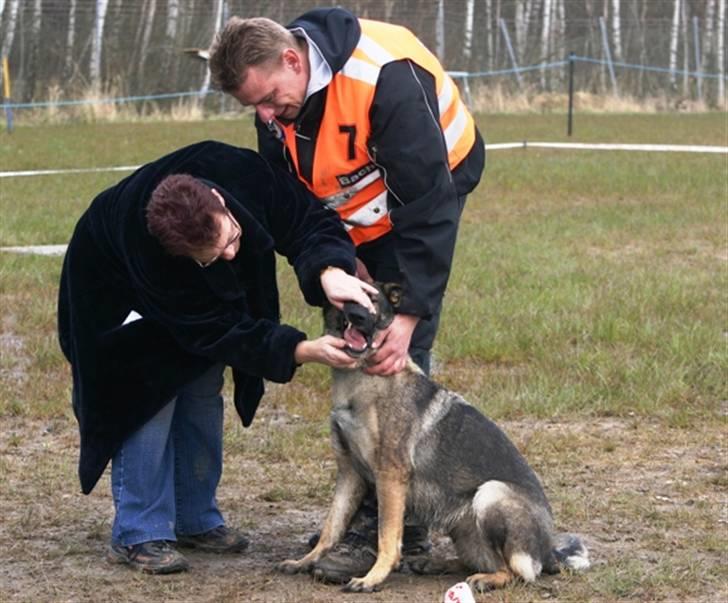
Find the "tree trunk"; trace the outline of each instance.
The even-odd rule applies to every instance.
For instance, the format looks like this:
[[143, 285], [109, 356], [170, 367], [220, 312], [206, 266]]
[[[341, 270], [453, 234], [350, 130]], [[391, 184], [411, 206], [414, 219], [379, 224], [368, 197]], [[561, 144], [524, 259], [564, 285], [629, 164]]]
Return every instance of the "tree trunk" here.
[[[555, 15], [554, 41], [554, 45], [558, 59], [564, 59], [567, 57], [566, 42], [566, 17], [565, 0], [556, 0]], [[557, 72], [560, 81], [564, 80], [565, 73], [562, 69]]]
[[717, 27], [716, 40], [717, 50], [716, 54], [717, 58], [719, 79], [718, 80], [718, 96], [719, 106], [722, 110], [726, 110], [725, 81], [726, 72], [725, 69], [725, 29], [726, 7], [726, 0], [718, 0]]
[[[547, 60], [549, 56], [549, 40], [551, 28], [552, 0], [544, 0], [543, 3], [542, 28], [541, 35], [541, 52], [540, 61], [543, 62]], [[541, 86], [545, 91], [547, 87], [546, 71], [543, 67], [541, 70]]]
[[528, 24], [526, 12], [526, 0], [517, 0], [515, 8], [515, 21], [514, 26], [516, 46], [516, 51], [519, 62], [522, 61], [525, 53], [528, 28]]
[[713, 40], [715, 8], [716, 2], [715, 0], [707, 0], [706, 8], [703, 27], [703, 45], [701, 55], [701, 60], [700, 71], [704, 72], [708, 70], [710, 56], [713, 50]]
[[144, 76], [145, 65], [148, 54], [149, 44], [156, 11], [156, 0], [149, 0], [144, 18], [144, 26], [140, 48], [140, 54], [138, 66], [138, 81], [142, 90], [147, 90], [151, 89], [146, 84]]
[[677, 78], [675, 72], [677, 68], [678, 54], [679, 30], [681, 7], [681, 0], [673, 0], [673, 14], [671, 31], [670, 36], [670, 55], [669, 60], [670, 80], [671, 87], [675, 90], [677, 86]]
[[12, 46], [17, 26], [19, 4], [19, 0], [11, 0], [8, 10], [9, 12], [5, 34], [1, 50], [0, 55], [5, 57], [9, 56]]
[[485, 0], [486, 37], [486, 51], [487, 55], [486, 64], [488, 70], [492, 71], [494, 67], [494, 34], [492, 6], [492, 0]]
[[444, 0], [438, 0], [435, 31], [436, 45], [436, 54], [441, 63], [445, 61], [445, 25], [444, 21], [445, 17]]
[[30, 99], [34, 99], [38, 77], [38, 68], [40, 64], [40, 53], [42, 20], [42, 0], [34, 0], [31, 24], [31, 43], [29, 61], [29, 67], [26, 82], [26, 97]]
[[690, 65], [689, 62], [690, 55], [689, 46], [690, 39], [689, 30], [689, 19], [687, 13], [687, 3], [683, 1], [681, 5], [681, 26], [683, 42], [683, 67], [682, 90], [683, 97], [687, 98], [689, 95], [689, 78], [688, 74]]
[[64, 78], [67, 82], [72, 79], [75, 72], [74, 52], [76, 32], [76, 8], [77, 0], [70, 0], [66, 40], [66, 48], [64, 64]]
[[620, 0], [612, 0], [612, 37], [613, 53], [615, 61], [622, 62], [623, 58], [621, 34]]
[[467, 0], [465, 26], [463, 50], [463, 56], [465, 60], [466, 68], [469, 68], [470, 61], [472, 54], [473, 25], [474, 19], [474, 4], [475, 0]]
[[385, 7], [384, 22], [391, 22], [395, 3], [395, 0], [385, 0]]
[[165, 31], [165, 57], [162, 63], [162, 74], [167, 78], [166, 85], [162, 88], [167, 91], [174, 91], [177, 86], [177, 78], [179, 61], [178, 58], [178, 46], [177, 41], [179, 18], [179, 0], [168, 0]]
[[103, 43], [103, 34], [108, 4], [108, 0], [97, 0], [92, 41], [92, 46], [90, 60], [89, 74], [92, 87], [98, 92], [101, 88], [101, 58]]
[[[224, 0], [216, 0], [215, 19], [214, 17], [212, 34], [209, 40], [212, 40], [217, 32], [222, 28], [224, 11]], [[200, 90], [200, 94], [207, 94], [210, 87], [210, 73], [208, 68], [205, 73], [205, 77], [202, 86]]]
[[[647, 8], [648, 0], [642, 0], [642, 4], [639, 21], [640, 25], [640, 58], [639, 63], [643, 65], [647, 64], [647, 45], [646, 40], [647, 18]], [[640, 70], [638, 86], [638, 92], [641, 96], [645, 93], [644, 82], [644, 71]]]

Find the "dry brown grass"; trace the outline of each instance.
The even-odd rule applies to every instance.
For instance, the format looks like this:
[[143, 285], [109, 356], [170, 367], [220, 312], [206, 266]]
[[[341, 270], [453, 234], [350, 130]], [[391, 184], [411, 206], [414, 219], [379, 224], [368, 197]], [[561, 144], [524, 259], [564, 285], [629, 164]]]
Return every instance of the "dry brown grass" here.
[[[502, 85], [485, 83], [477, 86], [471, 86], [471, 109], [479, 113], [532, 113], [536, 114], [563, 113], [568, 110], [568, 94], [561, 92], [545, 92], [529, 86], [523, 92], [514, 93]], [[574, 110], [583, 113], [627, 113], [704, 112], [711, 110], [706, 103], [666, 94], [644, 98], [639, 98], [629, 95], [596, 94], [577, 90], [574, 95]]]

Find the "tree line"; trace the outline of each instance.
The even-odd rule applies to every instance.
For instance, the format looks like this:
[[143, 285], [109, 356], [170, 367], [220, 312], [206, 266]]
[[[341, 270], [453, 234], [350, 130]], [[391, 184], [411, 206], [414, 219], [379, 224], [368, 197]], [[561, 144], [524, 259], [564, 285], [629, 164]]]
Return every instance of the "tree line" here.
[[[639, 96], [662, 93], [691, 97], [703, 93], [710, 102], [723, 106], [725, 99], [725, 30], [726, 0], [365, 0], [339, 3], [360, 16], [397, 23], [411, 28], [450, 70], [489, 74], [562, 60], [572, 53], [606, 62], [591, 69], [580, 69], [578, 87], [599, 93], [610, 91], [606, 60], [616, 64], [620, 81], [619, 92]], [[54, 98], [73, 98], [90, 90], [121, 95], [159, 94], [200, 89], [207, 84], [206, 66], [183, 53], [183, 48], [208, 48], [213, 36], [229, 16], [267, 16], [284, 24], [318, 3], [301, 0], [0, 0], [0, 55], [8, 57], [15, 101], [45, 100], [54, 91]], [[508, 86], [528, 85], [545, 90], [561, 90], [564, 84], [564, 70], [539, 70], [518, 76], [502, 74], [499, 81]], [[662, 67], [666, 72], [639, 70], [639, 65]], [[698, 73], [713, 74], [703, 83]]]

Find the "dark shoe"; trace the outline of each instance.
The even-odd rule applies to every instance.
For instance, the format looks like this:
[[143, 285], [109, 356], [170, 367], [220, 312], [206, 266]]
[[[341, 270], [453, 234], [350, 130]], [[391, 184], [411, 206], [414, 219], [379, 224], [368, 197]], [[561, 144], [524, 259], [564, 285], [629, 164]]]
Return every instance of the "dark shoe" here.
[[[314, 577], [326, 582], [340, 584], [348, 582], [352, 577], [360, 577], [365, 575], [375, 563], [377, 554], [377, 530], [370, 525], [370, 530], [350, 530], [342, 541], [314, 565], [313, 572]], [[408, 563], [415, 559], [420, 563], [427, 559], [432, 546], [429, 537], [427, 528], [419, 526], [405, 526], [402, 547], [403, 560], [399, 568], [395, 571], [409, 571]], [[318, 535], [313, 535], [308, 544], [315, 540], [314, 545], [318, 540]]]
[[133, 568], [149, 574], [167, 574], [186, 571], [189, 566], [184, 556], [170, 546], [167, 541], [150, 541], [130, 546], [124, 546], [120, 544], [112, 544], [107, 553], [107, 560], [112, 563], [119, 563], [128, 565]]
[[218, 527], [198, 535], [178, 535], [177, 542], [180, 547], [192, 548], [207, 552], [220, 553], [235, 553], [244, 551], [248, 546], [249, 542], [247, 538], [237, 531], [225, 526], [218, 526]]
[[428, 555], [432, 548], [432, 543], [429, 537], [429, 531], [427, 527], [415, 525], [405, 525], [403, 533], [402, 550], [403, 556], [419, 556]]
[[347, 583], [351, 578], [364, 576], [375, 563], [377, 554], [376, 538], [373, 545], [369, 539], [354, 531], [349, 531], [343, 540], [339, 543], [314, 565], [312, 572], [314, 577], [323, 581], [338, 584]]

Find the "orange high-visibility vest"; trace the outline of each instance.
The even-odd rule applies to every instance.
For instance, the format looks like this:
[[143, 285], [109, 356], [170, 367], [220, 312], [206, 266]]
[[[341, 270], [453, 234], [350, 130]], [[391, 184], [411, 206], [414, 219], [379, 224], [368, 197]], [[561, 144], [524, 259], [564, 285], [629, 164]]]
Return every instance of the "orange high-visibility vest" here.
[[[362, 31], [360, 39], [351, 56], [340, 71], [334, 74], [328, 88], [325, 107], [317, 138], [311, 182], [305, 182], [309, 189], [328, 206], [338, 212], [355, 245], [374, 240], [392, 229], [388, 213], [386, 188], [382, 171], [368, 154], [367, 144], [370, 134], [369, 112], [381, 68], [388, 63], [408, 58], [433, 75], [436, 83], [441, 128], [447, 148], [450, 170], [454, 169], [469, 153], [475, 141], [475, 128], [472, 117], [461, 100], [458, 89], [432, 53], [407, 28], [380, 22], [359, 19]], [[278, 123], [285, 137], [285, 143], [296, 169], [300, 173], [294, 124]]]

